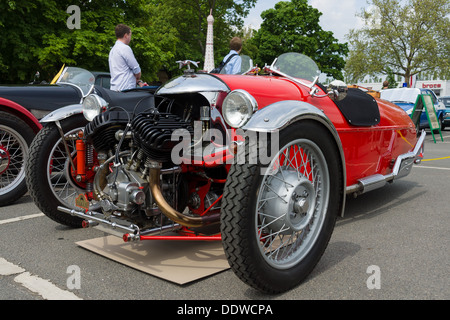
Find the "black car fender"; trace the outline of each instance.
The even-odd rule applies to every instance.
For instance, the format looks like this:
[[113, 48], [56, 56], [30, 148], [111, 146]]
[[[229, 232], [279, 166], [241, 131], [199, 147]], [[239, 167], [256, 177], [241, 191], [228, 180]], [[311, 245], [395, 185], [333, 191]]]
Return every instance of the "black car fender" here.
[[57, 109], [50, 113], [40, 120], [41, 123], [47, 123], [59, 121], [63, 120], [70, 117], [74, 115], [83, 113], [83, 108], [82, 104], [72, 104], [74, 105], [70, 105]]

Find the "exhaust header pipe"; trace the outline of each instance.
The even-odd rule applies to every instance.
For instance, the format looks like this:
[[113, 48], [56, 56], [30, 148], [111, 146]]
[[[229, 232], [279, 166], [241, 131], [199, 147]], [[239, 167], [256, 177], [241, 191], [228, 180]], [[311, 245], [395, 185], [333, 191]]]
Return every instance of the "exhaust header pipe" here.
[[171, 220], [183, 226], [188, 227], [201, 227], [212, 224], [219, 223], [220, 219], [220, 214], [214, 214], [206, 216], [193, 217], [187, 216], [181, 213], [176, 210], [170, 205], [166, 201], [163, 196], [160, 188], [160, 184], [161, 164], [157, 162], [151, 162], [149, 166], [150, 171], [149, 178], [150, 189], [154, 200], [163, 214]]

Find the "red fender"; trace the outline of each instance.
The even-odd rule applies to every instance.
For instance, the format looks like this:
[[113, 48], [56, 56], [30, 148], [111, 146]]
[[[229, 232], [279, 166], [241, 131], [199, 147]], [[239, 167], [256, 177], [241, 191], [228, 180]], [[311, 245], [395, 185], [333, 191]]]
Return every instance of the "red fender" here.
[[42, 126], [38, 120], [32, 113], [22, 106], [18, 104], [13, 101], [3, 98], [0, 97], [0, 111], [5, 111], [11, 113], [26, 122], [33, 130], [36, 134], [42, 127]]

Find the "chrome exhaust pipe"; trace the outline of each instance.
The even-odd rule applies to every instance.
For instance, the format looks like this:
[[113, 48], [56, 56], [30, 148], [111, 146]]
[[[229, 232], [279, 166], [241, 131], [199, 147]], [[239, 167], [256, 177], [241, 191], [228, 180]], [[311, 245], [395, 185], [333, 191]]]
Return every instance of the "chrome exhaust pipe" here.
[[356, 184], [347, 187], [346, 192], [348, 194], [354, 194], [355, 196], [383, 187], [386, 183], [394, 181], [397, 179], [407, 176], [411, 171], [413, 164], [420, 164], [423, 156], [424, 144], [426, 132], [423, 130], [419, 138], [413, 151], [400, 155], [397, 159], [393, 167], [392, 173], [385, 175], [377, 174], [359, 179]]
[[96, 212], [90, 211], [84, 212], [71, 209], [60, 206], [58, 206], [57, 209], [62, 212], [75, 216], [79, 217], [89, 222], [83, 224], [86, 226], [93, 226], [99, 223], [107, 225], [114, 229], [120, 229], [127, 232], [132, 233], [139, 233], [139, 227], [133, 224], [132, 223], [129, 227], [113, 222], [97, 217], [99, 215], [101, 216], [102, 214]]

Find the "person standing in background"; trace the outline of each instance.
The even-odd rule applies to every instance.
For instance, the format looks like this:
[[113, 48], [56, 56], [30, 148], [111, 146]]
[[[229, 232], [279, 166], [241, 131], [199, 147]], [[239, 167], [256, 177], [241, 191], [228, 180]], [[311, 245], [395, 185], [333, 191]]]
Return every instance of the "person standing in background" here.
[[118, 24], [115, 28], [116, 42], [109, 54], [109, 66], [111, 77], [111, 90], [117, 91], [121, 91], [129, 89], [136, 88], [136, 86], [142, 87], [146, 84], [141, 79], [141, 68], [135, 57], [133, 52], [129, 45], [132, 36], [132, 32], [129, 26], [122, 24]]
[[230, 51], [227, 56], [224, 57], [223, 61], [227, 61], [233, 54], [234, 56], [225, 64], [224, 68], [225, 74], [239, 74], [241, 71], [242, 58], [239, 55], [242, 49], [242, 40], [238, 37], [233, 37], [230, 42]]

